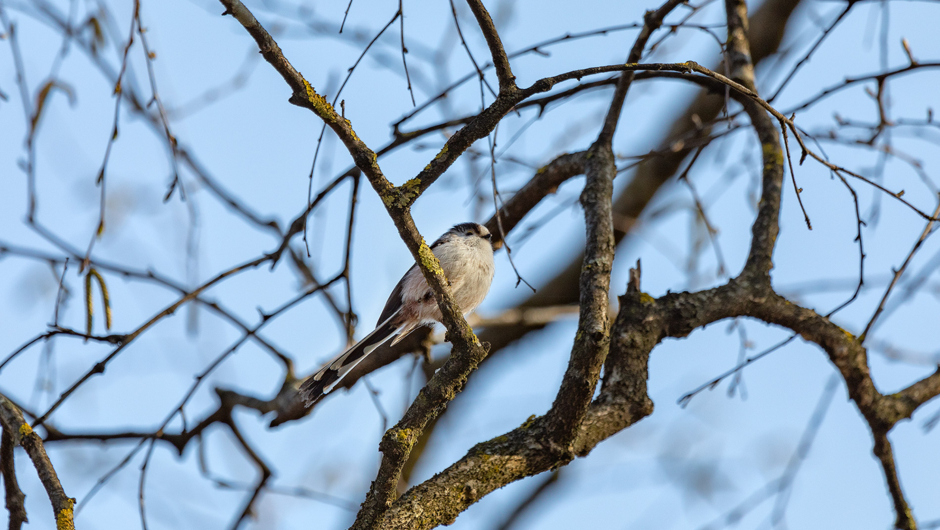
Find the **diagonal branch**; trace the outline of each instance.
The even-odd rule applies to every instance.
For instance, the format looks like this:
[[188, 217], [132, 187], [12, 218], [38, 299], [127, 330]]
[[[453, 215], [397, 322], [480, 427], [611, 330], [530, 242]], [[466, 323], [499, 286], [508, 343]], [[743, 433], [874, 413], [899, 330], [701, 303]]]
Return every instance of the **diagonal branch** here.
[[[559, 186], [571, 178], [584, 173], [587, 151], [562, 155], [537, 170], [530, 180], [509, 199], [505, 201], [498, 214], [504, 229], [508, 233], [518, 225], [526, 215], [546, 197], [556, 192]], [[363, 376], [391, 363], [411, 352], [422, 350], [431, 333], [428, 327], [413, 333], [396, 346], [382, 345], [367, 357], [342, 380], [339, 387], [350, 388]], [[492, 243], [497, 250], [504, 244], [497, 226], [497, 218], [495, 214], [485, 224], [493, 235]], [[295, 412], [282, 415], [280, 411], [272, 426], [303, 416], [303, 411], [298, 408]], [[538, 330], [548, 324], [543, 321], [527, 319], [512, 327], [525, 326]]]
[[468, 4], [478, 23], [490, 50], [499, 83], [500, 93], [511, 91], [515, 88], [515, 77], [512, 72], [507, 55], [493, 21], [481, 0], [468, 0]]
[[[664, 19], [669, 13], [679, 5], [686, 3], [685, 0], [667, 0], [660, 8], [654, 11], [647, 11], [644, 17], [644, 24], [626, 60], [627, 64], [639, 62], [653, 32], [661, 26]], [[598, 140], [608, 145], [612, 145], [613, 136], [616, 129], [627, 93], [635, 77], [635, 72], [627, 72], [621, 73], [616, 86], [615, 91], [600, 133]]]
[[932, 234], [935, 220], [940, 213], [940, 200], [934, 212], [932, 218], [927, 224], [899, 269], [895, 270], [891, 281], [886, 289], [884, 294], [875, 312], [871, 318], [860, 336], [860, 341], [864, 342], [884, 309], [888, 298], [896, 284], [907, 268], [909, 264], [926, 239]]

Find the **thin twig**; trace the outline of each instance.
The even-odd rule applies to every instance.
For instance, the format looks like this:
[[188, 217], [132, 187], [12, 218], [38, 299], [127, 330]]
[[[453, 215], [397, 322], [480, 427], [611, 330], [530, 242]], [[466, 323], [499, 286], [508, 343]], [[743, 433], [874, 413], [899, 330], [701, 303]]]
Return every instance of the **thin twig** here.
[[844, 18], [855, 4], [855, 2], [849, 2], [828, 27], [824, 28], [819, 37], [809, 50], [797, 63], [790, 71], [773, 94], [767, 101], [772, 102], [776, 99], [801, 68], [811, 57], [820, 46], [830, 33]]
[[129, 344], [137, 337], [150, 328], [161, 319], [173, 313], [182, 305], [194, 299], [205, 290], [223, 280], [240, 272], [256, 267], [269, 260], [270, 256], [264, 256], [231, 268], [219, 274], [210, 280], [182, 297], [162, 310], [132, 332], [126, 334], [125, 341], [95, 365], [60, 395], [54, 404], [44, 413], [34, 421], [33, 425], [40, 425], [76, 390], [93, 376], [104, 372], [106, 366], [113, 359]]
[[416, 103], [412, 86], [406, 58], [408, 51], [405, 42], [404, 16], [403, 7], [403, 0], [399, 0], [399, 7], [398, 12], [400, 23], [400, 35], [402, 60], [408, 89], [411, 99], [413, 107], [416, 106]]
[[718, 230], [711, 223], [705, 211], [704, 206], [700, 198], [694, 185], [688, 177], [689, 173], [707, 144], [698, 148], [687, 166], [678, 178], [678, 181], [684, 182], [689, 189], [699, 217], [704, 224], [710, 242], [715, 252], [718, 265], [717, 275], [720, 277], [727, 275], [727, 269], [721, 249], [716, 237]]
[[152, 62], [156, 59], [156, 53], [150, 49], [145, 35], [147, 31], [143, 26], [140, 16], [139, 3], [135, 13], [137, 31], [140, 38], [145, 57], [152, 95], [147, 107], [156, 102], [160, 120], [170, 149], [173, 178], [164, 197], [164, 201], [169, 200], [175, 189], [179, 187], [181, 200], [186, 198], [185, 191], [181, 180], [178, 161], [179, 157], [178, 146], [176, 138], [171, 132], [167, 112], [157, 90], [156, 78]]
[[344, 14], [342, 22], [338, 33], [342, 33], [349, 13], [353, 0], [349, 0], [349, 2], [344, 12]]
[[860, 343], [863, 343], [872, 329], [876, 321], [884, 309], [887, 300], [892, 290], [923, 243], [933, 232], [933, 226], [935, 222], [935, 218], [940, 214], [940, 196], [938, 196], [938, 204], [932, 216], [931, 220], [927, 222], [925, 227], [920, 236], [914, 244], [900, 268], [894, 271], [894, 275], [885, 292], [877, 308], [859, 338]]
[[[793, 167], [792, 160], [789, 148], [788, 139], [787, 128], [785, 124], [781, 122], [781, 128], [783, 135], [783, 144], [786, 152], [786, 156], [790, 172], [792, 184], [801, 210], [804, 216], [805, 223], [806, 223], [809, 230], [812, 230], [812, 224], [801, 199], [802, 189], [797, 184]], [[791, 120], [795, 118], [795, 116], [791, 116]]]
[[725, 378], [736, 373], [755, 361], [759, 360], [793, 341], [798, 335], [794, 333], [786, 339], [767, 349], [739, 363], [734, 367], [680, 397], [676, 402], [682, 407], [687, 406], [693, 397], [705, 390], [712, 390]]
[[79, 268], [79, 272], [84, 271], [91, 259], [91, 254], [96, 241], [102, 236], [105, 228], [106, 196], [106, 171], [113, 145], [118, 136], [121, 102], [122, 82], [127, 69], [129, 52], [133, 44], [135, 29], [139, 23], [139, 16], [140, 4], [139, 0], [134, 0], [134, 8], [128, 38], [123, 50], [123, 56], [121, 65], [113, 91], [115, 99], [114, 116], [111, 133], [108, 139], [103, 160], [94, 183], [100, 188], [99, 211], [99, 216], [97, 224]]
[[492, 137], [488, 137], [490, 156], [490, 167], [491, 181], [493, 193], [492, 194], [494, 209], [494, 215], [499, 229], [500, 239], [505, 247], [507, 253], [507, 257], [517, 277], [516, 286], [517, 288], [521, 281], [535, 293], [536, 289], [527, 281], [522, 277], [514, 263], [511, 253], [511, 249], [506, 241], [506, 232], [503, 226], [500, 202], [502, 202], [497, 185], [495, 165], [496, 161], [495, 146], [496, 148], [496, 137], [498, 133], [498, 125], [494, 130]]

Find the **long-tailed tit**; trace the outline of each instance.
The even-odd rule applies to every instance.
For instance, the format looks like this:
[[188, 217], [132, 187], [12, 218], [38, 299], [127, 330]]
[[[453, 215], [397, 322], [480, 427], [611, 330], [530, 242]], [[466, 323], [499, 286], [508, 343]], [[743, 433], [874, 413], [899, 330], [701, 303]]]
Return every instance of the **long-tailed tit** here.
[[[333, 390], [346, 374], [374, 350], [393, 337], [392, 345], [397, 344], [418, 327], [434, 321], [441, 321], [442, 315], [431, 290], [417, 265], [410, 268], [398, 283], [389, 297], [375, 329], [368, 335], [303, 382], [300, 387], [300, 395], [308, 407]], [[495, 271], [491, 235], [487, 228], [477, 223], [462, 223], [451, 228], [429, 247], [440, 262], [449, 284], [451, 294], [464, 314], [468, 314], [482, 302], [490, 287]]]

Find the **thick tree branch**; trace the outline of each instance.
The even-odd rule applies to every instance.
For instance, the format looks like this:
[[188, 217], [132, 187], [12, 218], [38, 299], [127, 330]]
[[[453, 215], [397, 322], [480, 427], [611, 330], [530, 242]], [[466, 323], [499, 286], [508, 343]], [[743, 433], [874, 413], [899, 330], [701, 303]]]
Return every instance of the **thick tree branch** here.
[[515, 88], [515, 77], [512, 72], [507, 55], [492, 19], [480, 0], [467, 0], [470, 8], [473, 13], [489, 47], [493, 63], [499, 83], [499, 93], [510, 91]]
[[240, 0], [220, 0], [226, 9], [223, 15], [232, 15], [256, 41], [264, 58], [284, 79], [292, 91], [290, 102], [294, 104], [311, 110], [329, 126], [343, 143], [352, 156], [358, 168], [366, 174], [375, 189], [386, 203], [401, 198], [400, 192], [386, 179], [377, 163], [376, 155], [358, 136], [353, 129], [350, 121], [339, 115], [334, 108], [292, 65], [284, 55], [274, 39]]
[[[657, 299], [633, 289], [620, 299], [621, 307], [611, 332], [610, 352], [605, 365], [605, 377], [599, 396], [591, 404], [572, 444], [574, 455], [585, 456], [600, 442], [629, 426], [652, 412], [652, 405], [646, 392], [649, 353], [663, 338], [685, 338], [694, 330], [724, 319], [739, 317], [751, 317], [792, 330], [808, 341], [820, 346], [845, 379], [850, 396], [869, 423], [880, 427], [876, 432], [876, 453], [884, 468], [895, 469], [889, 445], [878, 445], [878, 437], [913, 411], [906, 397], [928, 387], [932, 390], [920, 397], [926, 399], [940, 391], [940, 372], [889, 397], [877, 393], [868, 374], [865, 351], [856, 338], [828, 319], [809, 309], [800, 307], [773, 292], [767, 284], [754, 282], [742, 275], [720, 287], [693, 293], [671, 293]], [[532, 417], [517, 429], [476, 446], [463, 458], [426, 482], [414, 487], [394, 503], [384, 519], [383, 528], [429, 528], [452, 521], [460, 512], [490, 492], [509, 483], [565, 464], [571, 457], [550, 444], [551, 434], [547, 417]], [[891, 473], [888, 486], [896, 503], [904, 498], [895, 495], [896, 474]]]
[[555, 400], [545, 419], [555, 450], [566, 452], [574, 438], [593, 395], [610, 342], [608, 310], [609, 305], [608, 292], [615, 251], [611, 205], [613, 178], [616, 173], [614, 157], [609, 144], [599, 139], [588, 152], [586, 173], [587, 179], [580, 200], [585, 213], [586, 243], [580, 283], [579, 323], [568, 366]]
[[[756, 280], [769, 283], [771, 270], [773, 266], [772, 256], [779, 229], [779, 216], [782, 187], [784, 157], [779, 138], [779, 134], [770, 117], [754, 101], [741, 101], [760, 140], [763, 160], [762, 187], [757, 218], [752, 226], [752, 238], [750, 250], [744, 270]], [[748, 37], [747, 7], [742, 1], [726, 0], [728, 26], [727, 59], [730, 77], [757, 95]]]
[[[22, 446], [32, 461], [40, 480], [50, 499], [56, 523], [57, 530], [74, 530], [73, 515], [74, 500], [65, 493], [54, 468], [45, 450], [39, 435], [35, 433], [25, 421], [19, 409], [4, 396], [0, 394], [0, 423], [4, 432], [4, 439], [10, 438], [10, 443]], [[25, 523], [25, 508], [21, 514]], [[11, 484], [6, 484], [6, 488], [10, 488]], [[13, 466], [11, 458], [9, 465]], [[5, 459], [9, 455], [3, 454]], [[11, 510], [11, 524], [13, 513]]]
[[874, 432], [874, 446], [873, 451], [882, 467], [889, 492], [892, 498], [896, 516], [894, 527], [900, 530], [917, 530], [917, 525], [910, 508], [904, 496], [899, 480], [892, 447], [886, 432]]

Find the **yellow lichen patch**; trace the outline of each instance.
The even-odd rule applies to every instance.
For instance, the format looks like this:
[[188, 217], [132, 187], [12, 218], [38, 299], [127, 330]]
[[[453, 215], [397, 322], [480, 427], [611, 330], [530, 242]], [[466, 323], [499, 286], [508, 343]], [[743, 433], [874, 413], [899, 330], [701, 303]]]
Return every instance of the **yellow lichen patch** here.
[[303, 81], [307, 96], [308, 100], [309, 100], [317, 96], [317, 94], [315, 90], [309, 82], [305, 79], [303, 79]]
[[403, 208], [408, 206], [413, 200], [417, 198], [420, 193], [419, 187], [420, 189], [421, 180], [417, 178], [413, 178], [404, 183], [403, 185], [398, 188], [399, 192], [399, 202], [398, 206]]
[[315, 112], [324, 120], [332, 122], [336, 120], [337, 118], [335, 111], [323, 96], [319, 95], [308, 81], [304, 78], [303, 82], [306, 90], [307, 99], [311, 104]]
[[59, 510], [56, 516], [56, 526], [57, 530], [74, 530], [74, 526], [73, 507], [74, 501], [70, 498], [68, 501], [68, 507]]
[[640, 302], [646, 304], [651, 304], [656, 302], [655, 298], [648, 294], [644, 292], [640, 292]]
[[398, 442], [402, 444], [406, 444], [409, 440], [411, 433], [411, 429], [405, 429], [399, 430], [396, 434], [396, 438]]
[[28, 435], [32, 433], [32, 429], [31, 428], [28, 424], [24, 423], [19, 427], [19, 432], [22, 437], [28, 436]]
[[[360, 140], [352, 127], [350, 120], [345, 118], [342, 118], [346, 125], [352, 140], [357, 143], [361, 143], [361, 140]], [[373, 164], [375, 167], [375, 156], [373, 152]]]
[[435, 156], [434, 160], [438, 160], [445, 156], [448, 152], [449, 149], [446, 143], [439, 153]]
[[439, 262], [431, 250], [423, 240], [419, 249], [419, 255], [421, 259], [422, 265], [436, 275], [445, 277], [444, 271], [440, 266]]
[[843, 328], [839, 327], [840, 330], [851, 340], [857, 340], [855, 336], [850, 332], [847, 330]]
[[529, 416], [525, 422], [519, 427], [524, 430], [529, 428], [534, 424], [537, 417], [535, 414]]

